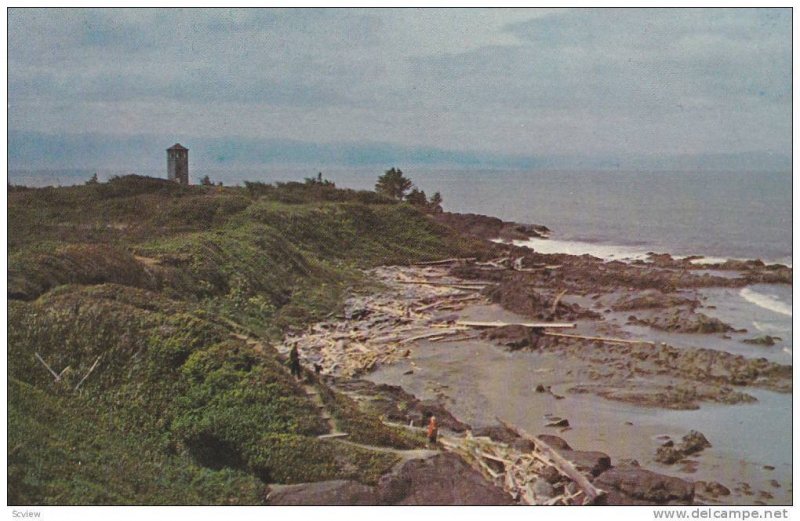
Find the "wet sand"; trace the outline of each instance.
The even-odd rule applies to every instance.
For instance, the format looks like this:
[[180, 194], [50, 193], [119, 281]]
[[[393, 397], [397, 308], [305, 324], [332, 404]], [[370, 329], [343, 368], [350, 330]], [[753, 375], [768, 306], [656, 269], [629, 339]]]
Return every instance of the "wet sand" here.
[[[439, 399], [456, 417], [476, 427], [493, 425], [497, 416], [515, 423], [532, 433], [558, 434], [576, 448], [607, 452], [615, 463], [623, 459], [635, 459], [645, 468], [693, 481], [717, 481], [729, 488], [732, 495], [719, 498], [720, 504], [786, 504], [792, 501], [791, 450], [791, 395], [762, 390], [746, 389], [759, 400], [751, 404], [728, 405], [703, 403], [698, 410], [668, 410], [611, 401], [591, 394], [573, 394], [568, 389], [577, 384], [585, 383], [581, 375], [586, 365], [555, 353], [511, 352], [491, 342], [479, 339], [463, 342], [434, 343], [420, 342], [409, 357], [395, 364], [381, 367], [366, 377], [374, 382], [398, 385], [423, 399]], [[697, 465], [666, 465], [655, 462], [656, 450], [668, 436], [677, 442], [692, 429], [703, 432], [713, 446], [689, 458]], [[460, 315], [467, 319], [498, 320], [519, 320], [524, 319], [497, 306], [468, 307]], [[553, 417], [566, 418], [571, 426], [565, 430], [547, 427]], [[749, 483], [752, 495], [736, 491], [741, 483]], [[537, 385], [550, 386], [552, 394], [536, 392]], [[775, 479], [780, 487], [770, 484]]]
[[[659, 343], [615, 344], [543, 337], [526, 349], [510, 351], [502, 334], [496, 341], [458, 325], [457, 320], [527, 322], [551, 306], [555, 287], [587, 288], [580, 278], [591, 279], [595, 260], [560, 258], [563, 263], [575, 262], [565, 270], [579, 278], [553, 278], [540, 272], [494, 271], [496, 277], [514, 277], [495, 286], [475, 277], [459, 278], [443, 267], [383, 267], [369, 273], [386, 288], [370, 295], [353, 296], [346, 304], [344, 315], [286, 340], [280, 351], [297, 341], [306, 364], [318, 364], [323, 373], [345, 379], [357, 376], [379, 383], [397, 385], [421, 399], [435, 400], [473, 428], [495, 425], [498, 417], [518, 425], [533, 434], [558, 434], [577, 449], [606, 451], [614, 465], [631, 458], [653, 471], [693, 481], [721, 482], [732, 494], [715, 498], [699, 496], [695, 501], [722, 504], [786, 504], [791, 502], [791, 367], [766, 361], [786, 362], [781, 345], [766, 347], [740, 343], [752, 331], [705, 334], [673, 333], [628, 322], [629, 311], [613, 312], [609, 309], [623, 296], [639, 296], [650, 290], [650, 269], [608, 265], [601, 291], [566, 293], [552, 320], [574, 320], [578, 327], [569, 333], [613, 336]], [[675, 280], [689, 287], [662, 294], [698, 301], [697, 308], [710, 317], [730, 320], [736, 328], [752, 327], [752, 321], [733, 306], [722, 306], [739, 287], [695, 288], [697, 279], [682, 272]], [[702, 432], [713, 446], [669, 466], [655, 461], [656, 451], [668, 439], [677, 443], [692, 429]], [[489, 302], [486, 295], [497, 295], [522, 308], [534, 306], [527, 317]], [[569, 428], [548, 427], [548, 423], [566, 419]], [[673, 307], [660, 307], [646, 313], [673, 313]], [[613, 281], [622, 276], [632, 286], [621, 288]], [[655, 273], [663, 281], [670, 281], [669, 273]]]

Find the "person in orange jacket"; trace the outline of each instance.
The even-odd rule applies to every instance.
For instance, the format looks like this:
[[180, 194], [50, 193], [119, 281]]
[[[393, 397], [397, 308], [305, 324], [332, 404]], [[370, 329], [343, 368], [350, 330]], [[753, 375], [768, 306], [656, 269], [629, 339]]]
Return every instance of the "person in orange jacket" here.
[[435, 415], [431, 415], [429, 421], [427, 428], [427, 432], [429, 444], [435, 445], [437, 440], [438, 434], [438, 426]]

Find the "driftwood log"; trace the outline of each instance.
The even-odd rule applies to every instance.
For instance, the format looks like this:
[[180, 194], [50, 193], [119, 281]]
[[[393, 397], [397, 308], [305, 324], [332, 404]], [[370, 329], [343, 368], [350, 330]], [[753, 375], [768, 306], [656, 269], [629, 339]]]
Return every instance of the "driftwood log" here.
[[460, 320], [455, 322], [456, 325], [478, 328], [495, 328], [516, 325], [525, 327], [538, 329], [545, 328], [575, 328], [577, 323], [562, 323], [540, 322], [514, 322], [494, 321], [490, 322], [486, 321], [462, 321]]
[[464, 263], [473, 262], [477, 260], [474, 256], [469, 258], [450, 258], [441, 260], [433, 261], [428, 261], [416, 262], [412, 265], [419, 266], [430, 266], [443, 265], [457, 263]]
[[572, 480], [584, 494], [585, 498], [584, 504], [595, 504], [605, 497], [605, 492], [594, 487], [585, 475], [576, 469], [572, 463], [567, 460], [540, 438], [530, 435], [519, 427], [497, 418], [497, 421], [512, 432], [526, 440], [533, 442], [537, 451], [543, 454], [557, 469], [560, 472]]
[[644, 344], [655, 345], [655, 342], [649, 341], [635, 340], [607, 337], [592, 336], [569, 334], [550, 332], [544, 332], [543, 334], [548, 336], [568, 338], [593, 341], [598, 341], [606, 343], [631, 344]]
[[52, 375], [57, 382], [61, 380], [61, 376], [54, 371], [42, 358], [38, 353], [34, 353], [36, 358], [37, 358]]

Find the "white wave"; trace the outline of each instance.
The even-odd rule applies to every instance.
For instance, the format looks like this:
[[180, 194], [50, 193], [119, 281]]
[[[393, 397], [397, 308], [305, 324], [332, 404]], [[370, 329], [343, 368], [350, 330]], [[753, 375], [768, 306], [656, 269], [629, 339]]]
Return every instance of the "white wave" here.
[[[726, 262], [727, 258], [717, 257], [702, 257], [700, 258], [691, 260], [690, 264], [703, 265], [720, 264]], [[683, 256], [681, 257], [675, 257], [678, 258], [686, 258], [690, 256]]]
[[[581, 255], [588, 254], [606, 261], [614, 260], [625, 261], [632, 261], [637, 260], [648, 261], [650, 252], [655, 250], [640, 247], [619, 245], [603, 243], [545, 238], [532, 238], [525, 240], [514, 240], [513, 245], [528, 247], [539, 253], [548, 254], [556, 254], [560, 253], [574, 255]], [[698, 265], [720, 264], [726, 262], [729, 258], [700, 256], [700, 258], [692, 259], [690, 263]], [[671, 255], [676, 261], [690, 257], [695, 257], [699, 255], [677, 255]], [[791, 268], [791, 257], [778, 262]], [[731, 257], [730, 260], [747, 260], [749, 259]], [[503, 239], [494, 239], [494, 242], [503, 243]], [[769, 260], [767, 264], [773, 263]]]
[[564, 240], [532, 238], [528, 240], [520, 240], [514, 241], [514, 245], [528, 247], [539, 253], [548, 254], [560, 253], [574, 255], [581, 255], [588, 254], [606, 260], [646, 260], [648, 257], [648, 251], [639, 248], [616, 245]]
[[791, 333], [792, 331], [791, 322], [786, 325], [780, 322], [771, 322], [765, 323], [754, 321], [752, 323], [755, 329], [762, 333], [767, 333], [771, 335], [780, 336], [787, 333]]
[[792, 315], [792, 306], [769, 295], [765, 295], [752, 290], [749, 288], [744, 288], [739, 293], [740, 296], [749, 302], [755, 305], [768, 310], [791, 317]]
[[792, 355], [792, 349], [788, 347], [784, 347], [783, 350], [785, 352], [790, 355]]

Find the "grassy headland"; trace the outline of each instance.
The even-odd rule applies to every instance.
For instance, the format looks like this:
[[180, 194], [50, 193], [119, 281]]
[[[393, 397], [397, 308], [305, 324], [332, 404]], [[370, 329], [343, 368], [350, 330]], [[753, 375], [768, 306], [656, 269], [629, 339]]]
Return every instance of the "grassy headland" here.
[[[419, 209], [372, 193], [338, 189], [327, 183], [248, 184], [244, 187], [181, 186], [161, 179], [126, 176], [102, 183], [60, 188], [9, 188], [8, 359], [8, 503], [14, 504], [259, 504], [266, 483], [292, 483], [344, 477], [371, 484], [396, 461], [393, 455], [316, 438], [327, 430], [319, 412], [270, 346], [287, 332], [336, 313], [346, 293], [366, 287], [358, 268], [472, 254], [483, 246], [435, 223]], [[414, 447], [419, 440], [384, 426], [377, 418], [364, 414], [345, 396], [323, 387], [322, 394], [340, 424], [352, 426], [362, 443], [403, 448]], [[243, 340], [243, 335], [262, 339], [263, 350]], [[57, 380], [35, 356], [36, 352], [61, 377]]]

